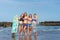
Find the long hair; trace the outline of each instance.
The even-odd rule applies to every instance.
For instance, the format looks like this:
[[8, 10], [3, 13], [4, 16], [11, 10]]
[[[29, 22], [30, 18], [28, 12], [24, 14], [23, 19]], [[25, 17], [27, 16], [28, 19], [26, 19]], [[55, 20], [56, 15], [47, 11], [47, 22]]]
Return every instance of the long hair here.
[[29, 18], [32, 18], [32, 14], [29, 14]]

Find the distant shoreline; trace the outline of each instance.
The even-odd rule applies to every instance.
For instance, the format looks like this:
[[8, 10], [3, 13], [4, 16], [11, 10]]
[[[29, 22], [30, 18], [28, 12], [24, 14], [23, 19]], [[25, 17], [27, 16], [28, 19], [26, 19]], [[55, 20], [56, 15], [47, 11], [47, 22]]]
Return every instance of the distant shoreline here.
[[[46, 26], [60, 26], [60, 21], [46, 21], [42, 22], [39, 22], [39, 25]], [[12, 26], [12, 22], [0, 22], [0, 27], [11, 27]]]
[[46, 21], [42, 22], [39, 22], [39, 25], [48, 26], [60, 26], [60, 21]]
[[11, 27], [12, 26], [12, 22], [0, 22], [0, 27]]

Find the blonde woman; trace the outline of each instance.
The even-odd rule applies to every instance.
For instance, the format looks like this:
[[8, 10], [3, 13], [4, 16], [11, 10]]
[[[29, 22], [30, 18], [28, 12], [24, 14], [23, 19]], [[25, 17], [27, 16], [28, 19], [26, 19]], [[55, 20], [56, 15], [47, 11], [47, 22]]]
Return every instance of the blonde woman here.
[[36, 13], [34, 13], [32, 21], [32, 25], [33, 29], [35, 35], [36, 33], [36, 26], [38, 19], [38, 17]]

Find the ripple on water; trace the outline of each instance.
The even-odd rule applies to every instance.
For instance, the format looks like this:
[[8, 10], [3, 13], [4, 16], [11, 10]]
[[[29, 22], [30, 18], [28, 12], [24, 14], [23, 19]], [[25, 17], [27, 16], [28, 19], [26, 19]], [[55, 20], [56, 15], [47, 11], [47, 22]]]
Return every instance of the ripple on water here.
[[[60, 27], [58, 26], [53, 27], [55, 26], [39, 26], [35, 29], [37, 29], [37, 35], [38, 33], [37, 38], [37, 40], [54, 40], [52, 39], [56, 40], [60, 40]], [[1, 29], [5, 29], [5, 30], [0, 32], [0, 40], [9, 40], [7, 39], [12, 40], [11, 33], [11, 27], [7, 28], [6, 29], [4, 28], [0, 28], [1, 31]], [[34, 40], [34, 36], [33, 38], [34, 33], [32, 33], [32, 39]], [[18, 39], [18, 33], [16, 36], [16, 39]]]

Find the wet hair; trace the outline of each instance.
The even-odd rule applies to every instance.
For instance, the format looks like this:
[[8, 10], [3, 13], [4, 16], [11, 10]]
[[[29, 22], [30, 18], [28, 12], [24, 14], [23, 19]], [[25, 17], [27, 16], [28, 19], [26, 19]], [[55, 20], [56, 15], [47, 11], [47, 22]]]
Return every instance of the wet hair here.
[[23, 13], [19, 16], [22, 18], [24, 18], [24, 13]]
[[35, 12], [33, 16], [36, 18], [36, 14], [37, 15]]
[[22, 18], [26, 17], [25, 16], [24, 12]]
[[24, 12], [24, 16], [27, 16], [27, 12]]
[[32, 17], [32, 14], [29, 14], [29, 18]]
[[35, 12], [34, 15], [37, 15]]

